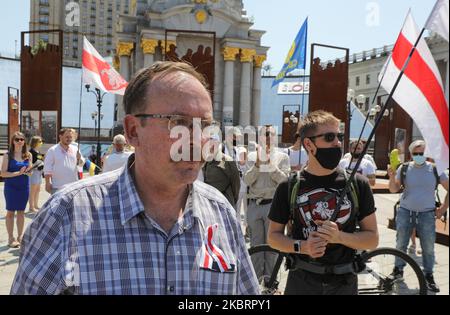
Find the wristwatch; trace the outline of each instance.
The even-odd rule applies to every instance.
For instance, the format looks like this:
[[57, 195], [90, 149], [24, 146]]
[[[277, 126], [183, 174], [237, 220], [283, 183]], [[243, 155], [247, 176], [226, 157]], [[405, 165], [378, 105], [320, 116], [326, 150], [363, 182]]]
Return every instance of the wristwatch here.
[[296, 240], [294, 243], [294, 252], [296, 253], [300, 253], [301, 247], [301, 242], [300, 240]]

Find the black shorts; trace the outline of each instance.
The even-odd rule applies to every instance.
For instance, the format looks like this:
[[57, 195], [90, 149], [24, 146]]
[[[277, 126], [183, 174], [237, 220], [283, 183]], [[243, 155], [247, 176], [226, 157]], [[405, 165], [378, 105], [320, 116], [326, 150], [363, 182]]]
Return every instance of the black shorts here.
[[357, 275], [353, 274], [337, 275], [319, 275], [298, 269], [289, 273], [285, 290], [285, 295], [358, 295], [358, 280]]

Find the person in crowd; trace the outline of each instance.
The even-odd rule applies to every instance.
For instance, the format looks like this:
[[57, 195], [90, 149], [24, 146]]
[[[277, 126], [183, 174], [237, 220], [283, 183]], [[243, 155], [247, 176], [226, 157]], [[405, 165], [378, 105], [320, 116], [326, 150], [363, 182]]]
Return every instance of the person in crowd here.
[[39, 152], [39, 150], [44, 142], [40, 136], [33, 136], [30, 141], [30, 152], [32, 156], [32, 162], [34, 166], [37, 163], [41, 164], [37, 167], [33, 168], [30, 179], [29, 211], [32, 213], [36, 213], [39, 209], [39, 196], [42, 182], [44, 162], [43, 164], [44, 155]]
[[[439, 218], [448, 210], [449, 202], [448, 190], [449, 186], [449, 181], [448, 174], [445, 172], [439, 175], [435, 165], [426, 161], [425, 150], [426, 143], [420, 139], [410, 144], [409, 148], [413, 161], [407, 163], [404, 167], [399, 167], [396, 172], [392, 168], [388, 167], [389, 182], [389, 189], [391, 193], [398, 193], [403, 186], [403, 191], [396, 217], [396, 226], [397, 236], [396, 248], [405, 253], [414, 227], [420, 236], [420, 241], [422, 252], [423, 269], [427, 283], [428, 289], [433, 292], [439, 292], [440, 288], [435, 282], [433, 274], [435, 262], [435, 254], [434, 249], [436, 238], [436, 217]], [[440, 207], [436, 208], [435, 192], [439, 184], [448, 192], [443, 203]], [[402, 280], [404, 264], [401, 260], [396, 260], [394, 269], [391, 275], [394, 279]]]
[[[345, 157], [340, 161], [339, 165], [342, 169], [346, 169], [353, 170], [359, 158], [361, 157], [364, 146], [363, 142], [359, 141], [352, 141], [350, 144], [350, 154]], [[358, 173], [359, 173], [368, 178], [369, 182], [371, 186], [375, 186], [376, 182], [376, 170], [373, 164], [370, 160], [365, 157], [364, 156], [358, 169]]]
[[240, 187], [239, 196], [236, 207], [236, 211], [241, 223], [246, 238], [250, 236], [248, 234], [247, 213], [247, 209], [248, 203], [247, 197], [248, 191], [248, 187], [243, 178], [244, 174], [248, 171], [248, 153], [247, 149], [243, 146], [238, 147], [238, 157], [239, 157], [237, 165], [238, 167], [240, 178]]
[[[240, 185], [240, 178], [239, 171], [234, 160], [229, 156], [223, 153], [219, 146], [221, 140], [217, 137], [212, 140], [216, 141], [219, 148], [216, 152], [210, 152], [215, 155], [214, 158], [204, 164], [202, 171], [203, 171], [203, 182], [210, 185], [220, 191], [227, 199], [232, 206], [236, 208], [236, 205], [239, 197]], [[212, 150], [216, 146], [211, 146]]]
[[308, 155], [304, 149], [301, 145], [301, 141], [299, 133], [295, 133], [294, 138], [294, 145], [284, 150], [284, 151], [289, 157], [290, 161], [291, 171], [300, 171], [307, 162], [308, 160]]
[[103, 173], [115, 170], [120, 168], [124, 166], [127, 162], [132, 153], [132, 152], [125, 151], [126, 140], [125, 136], [121, 135], [116, 135], [113, 140], [113, 145], [114, 149], [112, 153], [106, 157], [103, 166]]
[[[309, 156], [308, 164], [297, 178], [284, 182], [277, 188], [269, 215], [270, 223], [268, 237], [269, 245], [273, 248], [292, 255], [285, 291], [286, 295], [358, 295], [357, 263], [355, 265], [356, 251], [376, 249], [378, 243], [378, 234], [373, 195], [366, 178], [358, 174], [349, 189], [344, 193], [348, 178], [346, 172], [338, 167], [342, 154], [342, 142], [345, 136], [340, 131], [340, 121], [330, 113], [320, 110], [308, 114], [300, 123], [298, 131], [303, 145]], [[288, 226], [289, 234], [284, 233]]]
[[44, 172], [46, 184], [46, 191], [51, 194], [55, 193], [65, 185], [78, 181], [78, 167], [84, 165], [84, 160], [81, 154], [76, 147], [72, 145], [74, 134], [73, 129], [64, 128], [59, 131], [59, 143], [53, 146], [48, 150], [44, 160]]
[[[278, 185], [287, 179], [290, 171], [289, 157], [284, 153], [280, 152], [275, 146], [275, 137], [277, 137], [273, 126], [265, 126], [259, 136], [259, 143], [256, 152], [251, 152], [248, 157], [249, 163], [249, 168], [244, 177], [244, 182], [249, 186], [249, 203], [247, 211], [247, 222], [249, 227], [250, 241], [251, 247], [267, 243], [267, 235], [269, 224], [268, 215], [274, 194]], [[276, 258], [272, 253], [262, 253], [260, 254], [252, 255], [252, 260], [257, 276], [259, 280], [266, 280], [270, 277]]]
[[[204, 162], [191, 159], [178, 159], [174, 155], [185, 147], [192, 151], [183, 153], [200, 152], [207, 141], [205, 135], [193, 133], [195, 123], [202, 128], [214, 126], [212, 101], [203, 77], [189, 64], [160, 61], [138, 72], [130, 81], [123, 99], [125, 113], [124, 126], [127, 141], [136, 148], [126, 166], [119, 171], [109, 172], [67, 186], [51, 197], [26, 232], [18, 268], [11, 290], [12, 294], [145, 295], [254, 295], [260, 293], [253, 267], [233, 208], [224, 196], [214, 188], [195, 180]], [[183, 137], [172, 130], [187, 132], [192, 136]]]
[[[1, 170], [1, 175], [5, 180], [4, 191], [4, 195], [6, 202], [6, 208], [7, 212], [5, 221], [8, 237], [8, 246], [11, 248], [17, 248], [21, 246], [23, 235], [25, 218], [24, 214], [29, 197], [30, 183], [30, 178], [27, 173], [32, 168], [32, 155], [28, 152], [26, 143], [25, 135], [19, 131], [13, 134], [7, 154], [4, 155]], [[14, 237], [14, 219], [16, 216], [17, 234], [17, 238]]]

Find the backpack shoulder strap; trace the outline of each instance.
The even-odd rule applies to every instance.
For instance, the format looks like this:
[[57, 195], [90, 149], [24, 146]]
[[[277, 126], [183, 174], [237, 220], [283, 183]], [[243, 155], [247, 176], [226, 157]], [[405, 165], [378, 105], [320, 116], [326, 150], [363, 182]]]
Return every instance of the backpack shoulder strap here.
[[437, 189], [440, 183], [440, 176], [439, 176], [437, 168], [435, 164], [433, 162], [432, 166], [433, 170], [433, 173], [436, 179], [436, 189]]
[[405, 187], [405, 183], [406, 175], [410, 163], [408, 161], [407, 163], [403, 163], [401, 166], [400, 183], [401, 186]]
[[[359, 207], [360, 209], [359, 201], [359, 197], [360, 193], [358, 183], [356, 182], [356, 178], [353, 178], [353, 179], [350, 184], [350, 196], [353, 201], [355, 213], [357, 217], [359, 214]], [[346, 180], [346, 182], [349, 178], [349, 174], [344, 169], [344, 176]]]

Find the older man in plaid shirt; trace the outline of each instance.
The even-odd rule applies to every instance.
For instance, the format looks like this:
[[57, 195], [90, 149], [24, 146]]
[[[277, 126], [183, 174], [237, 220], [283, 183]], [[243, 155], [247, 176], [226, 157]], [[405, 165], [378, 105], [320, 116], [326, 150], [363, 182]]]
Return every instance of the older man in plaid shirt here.
[[192, 129], [193, 117], [199, 117], [203, 127], [213, 124], [211, 98], [205, 87], [203, 78], [189, 65], [163, 61], [143, 70], [132, 79], [124, 97], [125, 114], [124, 125], [128, 142], [137, 149], [124, 168], [64, 188], [50, 199], [27, 230], [24, 237], [19, 267], [11, 290], [11, 294], [64, 294], [209, 295], [248, 295], [259, 294], [257, 281], [233, 207], [216, 189], [195, 181], [203, 162], [173, 162], [169, 153], [176, 140], [171, 137], [170, 130], [178, 126], [188, 126]]

